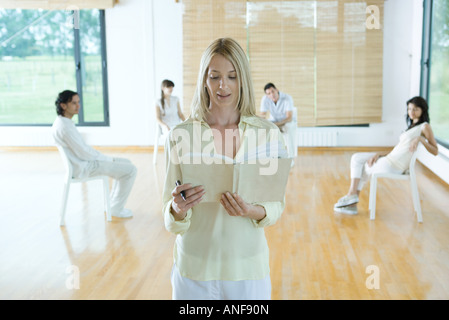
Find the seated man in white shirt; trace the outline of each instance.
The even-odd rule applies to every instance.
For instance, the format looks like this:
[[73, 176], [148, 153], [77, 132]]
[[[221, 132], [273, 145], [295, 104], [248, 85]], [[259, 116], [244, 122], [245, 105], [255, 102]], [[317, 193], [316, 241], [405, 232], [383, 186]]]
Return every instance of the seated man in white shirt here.
[[71, 118], [79, 112], [80, 104], [80, 99], [78, 93], [68, 90], [60, 92], [55, 102], [57, 114], [58, 115], [52, 126], [53, 132], [53, 136], [57, 145], [63, 147], [73, 167], [73, 177], [78, 178], [89, 177], [103, 175], [110, 176], [115, 180], [111, 192], [111, 215], [115, 217], [122, 218], [132, 217], [132, 211], [124, 208], [126, 202], [130, 193], [136, 177], [137, 169], [128, 159], [108, 157], [86, 144], [77, 129]]
[[[265, 119], [268, 111], [270, 115], [270, 121], [277, 125], [282, 132], [290, 136], [290, 133], [295, 134], [294, 126], [296, 125], [293, 121], [293, 113], [294, 107], [293, 100], [291, 96], [278, 90], [273, 83], [267, 83], [264, 88], [265, 96], [261, 99], [260, 115]], [[294, 153], [293, 148], [297, 148], [291, 136], [287, 144], [289, 155], [293, 157]]]

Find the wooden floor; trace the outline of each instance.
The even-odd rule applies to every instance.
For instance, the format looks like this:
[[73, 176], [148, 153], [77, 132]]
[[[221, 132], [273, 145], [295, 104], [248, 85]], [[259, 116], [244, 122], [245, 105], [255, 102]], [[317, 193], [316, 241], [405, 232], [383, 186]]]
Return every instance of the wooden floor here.
[[[174, 236], [164, 229], [161, 211], [161, 193], [164, 176], [164, 158], [160, 152], [158, 166], [152, 166], [152, 153], [126, 149], [120, 153], [116, 150], [104, 152], [112, 156], [122, 156], [131, 159], [138, 168], [138, 176], [127, 206], [135, 212], [132, 219], [114, 219], [107, 223], [102, 208], [102, 195], [99, 181], [76, 185], [71, 189], [65, 227], [59, 227], [58, 211], [62, 194], [63, 166], [57, 151], [0, 151], [0, 299], [171, 299], [170, 277]], [[417, 223], [413, 210], [408, 182], [380, 180], [376, 220], [370, 221], [368, 210], [368, 185], [362, 192], [358, 216], [347, 216], [333, 213], [334, 202], [347, 191], [350, 158], [353, 150], [308, 150], [301, 150], [292, 170], [288, 186], [286, 210], [278, 223], [265, 229], [269, 244], [273, 299], [449, 299], [449, 187], [418, 163], [418, 179], [424, 223]], [[79, 288], [73, 287], [79, 273]], [[378, 282], [380, 288], [371, 287]]]

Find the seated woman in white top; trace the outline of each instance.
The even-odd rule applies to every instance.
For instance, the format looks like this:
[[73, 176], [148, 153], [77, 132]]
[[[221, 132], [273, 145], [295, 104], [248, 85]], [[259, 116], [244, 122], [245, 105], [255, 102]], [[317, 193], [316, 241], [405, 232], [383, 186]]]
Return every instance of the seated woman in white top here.
[[438, 153], [438, 147], [433, 132], [429, 123], [428, 105], [425, 99], [421, 97], [415, 97], [407, 101], [407, 130], [401, 134], [399, 142], [392, 151], [386, 154], [374, 153], [355, 153], [351, 159], [351, 184], [348, 193], [344, 197], [340, 198], [334, 206], [334, 211], [347, 214], [357, 214], [357, 204], [359, 200], [359, 194], [364, 185], [373, 173], [396, 173], [401, 174], [409, 169], [409, 164], [413, 154], [417, 148], [419, 143], [423, 144], [427, 151], [436, 156]]
[[156, 100], [156, 118], [158, 123], [162, 129], [162, 133], [165, 134], [172, 128], [186, 119], [185, 118], [181, 110], [180, 103], [178, 97], [172, 95], [173, 89], [175, 85], [172, 81], [168, 80], [163, 80], [161, 86], [161, 98]]

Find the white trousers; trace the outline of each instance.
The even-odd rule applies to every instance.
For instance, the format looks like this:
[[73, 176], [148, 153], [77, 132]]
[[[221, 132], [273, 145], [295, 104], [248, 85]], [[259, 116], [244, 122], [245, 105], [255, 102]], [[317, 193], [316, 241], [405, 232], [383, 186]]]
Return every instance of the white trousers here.
[[104, 175], [108, 176], [114, 179], [113, 187], [110, 194], [111, 200], [111, 214], [119, 214], [125, 205], [135, 180], [137, 173], [137, 168], [128, 159], [120, 158], [114, 158], [114, 162], [102, 161], [91, 161], [87, 170], [89, 177]]
[[171, 278], [172, 288], [172, 299], [175, 300], [271, 300], [271, 280], [269, 274], [266, 278], [259, 280], [251, 280], [231, 281], [221, 280], [199, 281], [186, 278], [181, 276], [175, 264], [172, 270]]
[[297, 148], [296, 133], [296, 123], [293, 121], [291, 121], [287, 123], [282, 127], [282, 132], [284, 136], [288, 153], [289, 157], [293, 158], [296, 157]]
[[351, 179], [360, 179], [358, 186], [358, 191], [362, 190], [363, 187], [370, 178], [373, 173], [396, 173], [401, 174], [403, 171], [391, 165], [385, 157], [380, 157], [370, 168], [366, 162], [377, 153], [369, 153], [363, 152], [361, 153], [355, 153], [351, 158]]

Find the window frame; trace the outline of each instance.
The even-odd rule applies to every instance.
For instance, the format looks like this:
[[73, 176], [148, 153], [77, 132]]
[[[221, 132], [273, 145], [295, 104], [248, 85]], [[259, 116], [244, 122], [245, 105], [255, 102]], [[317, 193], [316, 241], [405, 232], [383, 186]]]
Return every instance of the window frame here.
[[[428, 101], [429, 101], [430, 83], [430, 76], [432, 64], [431, 60], [432, 54], [432, 41], [433, 19], [433, 10], [434, 0], [423, 0], [423, 20], [422, 43], [421, 73], [420, 86], [420, 95]], [[449, 142], [442, 140], [435, 136], [437, 143], [449, 149]]]
[[[109, 110], [108, 85], [107, 59], [106, 40], [106, 26], [105, 9], [99, 9], [100, 38], [101, 44], [102, 79], [103, 97], [103, 107], [104, 121], [100, 122], [84, 121], [83, 94], [82, 90], [83, 84], [81, 75], [84, 67], [81, 63], [81, 50], [79, 28], [74, 27], [74, 57], [75, 63], [74, 67], [76, 72], [76, 80], [77, 86], [76, 91], [80, 98], [81, 107], [79, 111], [77, 126], [102, 126], [107, 127], [110, 125]], [[0, 123], [0, 127], [47, 127], [52, 126], [52, 123], [37, 123], [33, 124], [21, 123], [12, 123], [8, 124], [4, 123]], [[80, 16], [78, 11], [78, 14], [74, 10], [73, 19]], [[78, 25], [78, 21], [74, 21], [74, 26]], [[54, 111], [55, 117], [57, 113]]]

